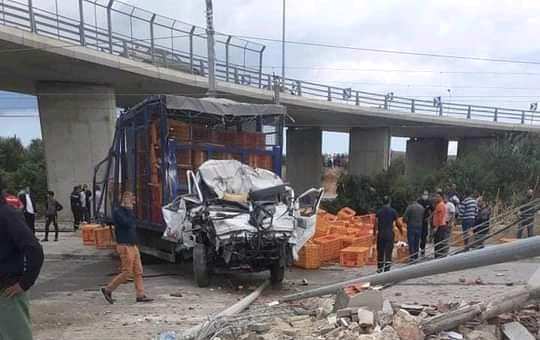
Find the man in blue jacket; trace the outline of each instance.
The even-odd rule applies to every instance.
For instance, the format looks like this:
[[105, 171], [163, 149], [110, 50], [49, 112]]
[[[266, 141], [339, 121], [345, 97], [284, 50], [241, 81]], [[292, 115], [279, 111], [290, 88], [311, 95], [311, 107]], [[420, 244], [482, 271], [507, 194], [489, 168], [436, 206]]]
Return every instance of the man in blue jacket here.
[[150, 302], [154, 300], [145, 296], [143, 281], [143, 269], [139, 251], [137, 246], [136, 227], [136, 219], [133, 210], [135, 200], [132, 192], [124, 192], [122, 198], [120, 207], [114, 210], [113, 215], [117, 245], [117, 250], [120, 255], [121, 261], [121, 273], [117, 276], [105, 287], [101, 289], [102, 294], [109, 303], [113, 304], [112, 293], [121, 283], [126, 283], [131, 276], [133, 275], [136, 293], [136, 302]]
[[[27, 226], [21, 215], [5, 202], [4, 197], [0, 195], [0, 340], [32, 340], [31, 325], [28, 300], [26, 292], [35, 282], [42, 267], [44, 256], [41, 245]], [[2, 178], [0, 178], [0, 193], [4, 189]]]

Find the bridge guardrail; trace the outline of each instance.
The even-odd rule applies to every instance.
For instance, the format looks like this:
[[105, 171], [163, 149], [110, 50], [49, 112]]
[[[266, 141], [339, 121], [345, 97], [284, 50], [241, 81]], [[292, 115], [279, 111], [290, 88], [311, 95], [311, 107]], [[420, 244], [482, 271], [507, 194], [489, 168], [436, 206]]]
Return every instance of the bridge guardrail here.
[[[25, 2], [17, 0], [0, 0], [0, 24], [11, 26], [94, 49], [163, 67], [207, 76], [208, 64], [204, 48], [200, 48], [193, 40], [198, 39], [199, 44], [207, 40], [203, 28], [160, 16], [132, 6], [117, 0], [78, 0], [80, 18], [70, 18], [58, 13], [32, 6], [32, 0]], [[397, 96], [393, 93], [381, 94], [328, 85], [288, 78], [283, 78], [262, 72], [262, 63], [265, 46], [218, 33], [216, 42], [224, 48], [224, 59], [216, 60], [216, 76], [218, 80], [264, 89], [271, 90], [275, 79], [281, 84], [281, 91], [297, 96], [313, 98], [345, 104], [426, 115], [516, 124], [538, 124], [540, 120], [536, 111], [454, 103], [446, 103], [435, 97], [432, 101]], [[148, 38], [136, 38], [133, 21], [143, 22], [147, 27]], [[125, 27], [112, 26], [112, 14], [119, 14], [124, 21], [129, 18], [129, 34], [125, 32]], [[84, 6], [94, 6], [95, 24], [85, 21]], [[105, 10], [107, 27], [100, 27], [97, 18], [97, 9]], [[246, 53], [253, 53], [257, 55], [258, 65], [251, 67], [246, 64]], [[244, 63], [231, 62], [231, 55], [239, 51], [244, 54]], [[175, 46], [175, 39], [188, 38], [182, 49]], [[156, 30], [165, 30], [169, 34], [161, 36], [154, 35]], [[130, 11], [114, 7], [117, 3], [132, 10]], [[162, 42], [171, 40], [169, 45]]]

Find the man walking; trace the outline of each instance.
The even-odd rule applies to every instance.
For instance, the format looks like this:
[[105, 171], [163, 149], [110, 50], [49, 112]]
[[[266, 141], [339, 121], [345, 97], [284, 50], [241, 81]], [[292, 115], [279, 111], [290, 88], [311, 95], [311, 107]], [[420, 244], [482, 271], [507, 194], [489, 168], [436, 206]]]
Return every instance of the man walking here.
[[520, 222], [518, 227], [517, 238], [522, 238], [524, 230], [527, 230], [527, 237], [531, 237], [534, 236], [534, 226], [533, 222], [534, 220], [534, 216], [536, 212], [536, 208], [531, 204], [534, 198], [534, 193], [533, 189], [528, 189], [525, 199], [522, 202], [519, 211], [518, 215], [520, 219]]
[[154, 300], [145, 296], [143, 281], [143, 270], [139, 250], [137, 246], [136, 235], [136, 220], [133, 212], [134, 200], [134, 195], [130, 192], [124, 192], [122, 196], [121, 206], [113, 212], [113, 220], [115, 225], [115, 229], [117, 244], [117, 250], [120, 255], [121, 261], [121, 273], [117, 276], [105, 287], [100, 290], [109, 304], [113, 304], [112, 293], [120, 284], [125, 283], [133, 275], [136, 293], [136, 302], [150, 302]]
[[44, 242], [48, 241], [49, 229], [51, 222], [55, 228], [55, 237], [54, 241], [58, 241], [59, 231], [57, 220], [58, 212], [63, 209], [62, 205], [54, 198], [54, 192], [49, 190], [45, 207], [46, 213], [45, 236], [42, 241]]
[[70, 201], [74, 222], [74, 231], [78, 230], [81, 220], [81, 208], [80, 191], [80, 187], [76, 185], [73, 189], [72, 193], [70, 195]]
[[488, 235], [489, 231], [489, 226], [492, 212], [490, 207], [484, 199], [479, 201], [479, 209], [476, 220], [474, 230], [475, 240], [475, 244], [474, 248], [484, 248], [484, 243], [485, 239], [484, 238]]
[[409, 255], [410, 253], [409, 261], [413, 261], [417, 259], [422, 235], [422, 225], [423, 227], [425, 208], [417, 201], [415, 201], [407, 207], [403, 216], [403, 220], [407, 225], [407, 236], [409, 248]]
[[26, 187], [19, 197], [19, 198], [23, 204], [23, 211], [25, 220], [27, 225], [31, 230], [34, 235], [35, 233], [35, 222], [36, 208], [34, 195], [31, 192], [29, 187]]
[[468, 249], [469, 239], [472, 239], [470, 233], [473, 232], [473, 227], [474, 227], [478, 211], [478, 206], [477, 201], [472, 195], [472, 191], [466, 191], [466, 197], [461, 204], [459, 211], [460, 211], [460, 216], [462, 220], [462, 227], [464, 244], [466, 249]]
[[430, 199], [429, 200], [429, 195], [428, 191], [424, 191], [422, 197], [418, 202], [423, 206], [424, 210], [424, 216], [422, 226], [421, 236], [420, 243], [421, 256], [424, 257], [425, 255], [425, 251], [429, 229], [430, 222], [433, 209], [432, 203]]
[[[4, 198], [0, 196], [0, 340], [32, 340], [32, 335], [28, 299], [25, 292], [34, 284], [40, 272], [44, 257], [42, 249], [39, 243], [18, 213], [5, 202]], [[0, 193], [4, 187], [2, 180], [0, 177]]]
[[[392, 262], [392, 255], [394, 244], [394, 237], [393, 228], [394, 224], [399, 218], [397, 211], [390, 206], [390, 198], [386, 196], [383, 199], [383, 207], [376, 213], [377, 223], [377, 228], [375, 229], [377, 241], [377, 249], [378, 267], [377, 272], [385, 272], [390, 270]], [[400, 229], [401, 229], [401, 225], [397, 224]]]
[[447, 218], [446, 220], [447, 209], [442, 196], [440, 193], [437, 193], [435, 199], [435, 209], [433, 215], [433, 225], [434, 245], [435, 257], [438, 258], [446, 256], [448, 252], [448, 242], [449, 234], [448, 225], [446, 224]]

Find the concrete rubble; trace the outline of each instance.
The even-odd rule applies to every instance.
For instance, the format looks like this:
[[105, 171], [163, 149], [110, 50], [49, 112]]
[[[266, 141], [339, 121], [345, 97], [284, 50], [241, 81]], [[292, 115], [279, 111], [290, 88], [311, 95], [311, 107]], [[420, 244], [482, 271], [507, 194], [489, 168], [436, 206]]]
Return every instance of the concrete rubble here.
[[[539, 310], [537, 305], [530, 305], [516, 312], [503, 314], [491, 320], [471, 320], [454, 329], [426, 336], [422, 328], [422, 322], [434, 316], [440, 315], [464, 307], [465, 302], [431, 305], [405, 304], [396, 305], [385, 299], [380, 304], [378, 294], [382, 300], [382, 292], [371, 288], [363, 288], [363, 291], [355, 293], [353, 298], [344, 299], [343, 294], [307, 299], [298, 304], [288, 306], [297, 312], [302, 311], [301, 315], [290, 314], [277, 316], [262, 322], [256, 322], [230, 336], [220, 335], [221, 340], [274, 340], [321, 340], [330, 339], [351, 340], [355, 339], [364, 340], [488, 340], [521, 339], [518, 335], [510, 338], [505, 334], [538, 334]], [[366, 294], [365, 298], [356, 297], [359, 294]], [[356, 305], [362, 300], [361, 306]], [[349, 302], [344, 304], [345, 299]], [[335, 308], [339, 305], [340, 309]]]

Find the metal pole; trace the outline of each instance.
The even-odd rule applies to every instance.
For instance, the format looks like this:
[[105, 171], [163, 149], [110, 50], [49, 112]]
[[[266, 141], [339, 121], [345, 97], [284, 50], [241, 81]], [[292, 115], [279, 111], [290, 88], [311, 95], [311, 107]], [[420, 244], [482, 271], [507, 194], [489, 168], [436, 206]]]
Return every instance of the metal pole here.
[[31, 32], [35, 32], [36, 30], [34, 14], [33, 9], [33, 0], [28, 0], [29, 16], [30, 26], [30, 30]]
[[229, 45], [232, 38], [233, 37], [229, 35], [226, 40], [225, 47], [226, 56], [225, 54], [226, 69], [226, 81], [229, 82]]
[[267, 46], [263, 46], [259, 53], [259, 88], [262, 88], [262, 78], [263, 60], [263, 53], [266, 47]]
[[540, 236], [535, 236], [505, 244], [493, 246], [482, 249], [408, 266], [387, 272], [360, 277], [295, 294], [287, 295], [280, 299], [281, 302], [296, 300], [310, 297], [336, 293], [338, 289], [357, 283], [369, 283], [372, 285], [382, 285], [390, 283], [396, 283], [407, 280], [421, 277], [485, 266], [540, 256]]
[[282, 80], [282, 84], [283, 90], [285, 87], [285, 46], [286, 26], [286, 0], [283, 0], [282, 11], [282, 71], [281, 76]]
[[80, 42], [82, 46], [85, 46], [85, 34], [84, 19], [83, 0], [79, 0], [79, 8], [80, 22], [79, 27], [80, 33]]
[[193, 35], [196, 28], [197, 27], [193, 26], [190, 31], [189, 34], [189, 43], [190, 69], [193, 74], [194, 67], [193, 56]]
[[[109, 43], [109, 50], [111, 54], [113, 53], [112, 34], [112, 25], [111, 10], [114, 0], [110, 0], [107, 6], [107, 16]], [[96, 26], [96, 30], [97, 32], [97, 28]]]
[[156, 14], [153, 14], [150, 21], [150, 35], [151, 53], [152, 63], [155, 63], [155, 50], [154, 31], [154, 23], [156, 16]]
[[207, 95], [210, 97], [216, 97], [215, 72], [215, 55], [214, 38], [213, 15], [213, 9], [212, 0], [206, 0], [206, 13], [207, 29], [206, 27], [207, 35], [208, 61], [208, 90]]

